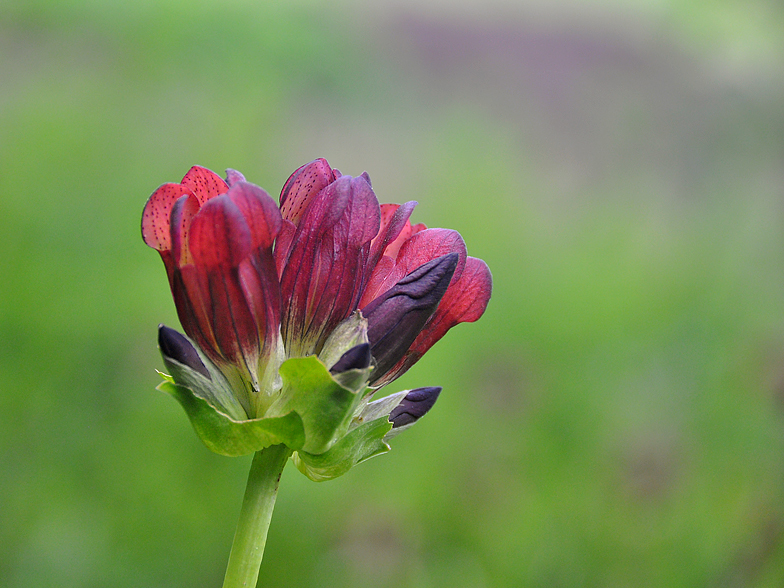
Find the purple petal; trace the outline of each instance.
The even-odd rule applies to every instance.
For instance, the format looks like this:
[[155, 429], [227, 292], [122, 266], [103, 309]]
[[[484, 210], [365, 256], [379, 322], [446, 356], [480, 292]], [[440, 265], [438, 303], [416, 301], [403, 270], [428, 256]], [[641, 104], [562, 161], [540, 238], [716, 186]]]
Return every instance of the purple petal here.
[[398, 362], [414, 341], [439, 304], [447, 289], [457, 266], [459, 257], [457, 253], [450, 253], [424, 264], [401, 280], [396, 285], [366, 307], [363, 312], [368, 321], [368, 336], [371, 346], [371, 350], [377, 364], [371, 381], [377, 380]]
[[371, 240], [378, 234], [380, 211], [375, 195], [365, 179], [342, 176], [317, 194], [297, 228], [293, 238], [293, 244], [281, 276], [281, 290], [284, 307], [282, 314], [282, 330], [287, 349], [290, 353], [306, 355], [318, 351], [331, 330], [355, 310], [364, 280]]

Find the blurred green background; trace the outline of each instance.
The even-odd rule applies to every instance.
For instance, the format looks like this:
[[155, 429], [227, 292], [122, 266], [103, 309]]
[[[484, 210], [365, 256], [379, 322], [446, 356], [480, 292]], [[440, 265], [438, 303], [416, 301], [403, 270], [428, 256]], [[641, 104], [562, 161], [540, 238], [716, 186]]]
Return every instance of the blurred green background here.
[[191, 165], [237, 169], [275, 195], [294, 168], [321, 155], [346, 174], [369, 172], [381, 202], [421, 201], [413, 220], [458, 229], [495, 274], [494, 298], [480, 323], [459, 326], [388, 391], [437, 384], [445, 388], [435, 411], [394, 444], [394, 450], [329, 483], [313, 484], [290, 466], [284, 474], [259, 585], [331, 587], [781, 587], [784, 578], [784, 10], [767, 0], [607, 0], [597, 3], [494, 0], [341, 2], [2, 0], [0, 7], [0, 585], [6, 587], [215, 587], [221, 585], [250, 459], [219, 457], [201, 445], [177, 403], [155, 389], [162, 364], [156, 348], [156, 324], [178, 325], [161, 261], [139, 238], [140, 210], [158, 184], [179, 180]]

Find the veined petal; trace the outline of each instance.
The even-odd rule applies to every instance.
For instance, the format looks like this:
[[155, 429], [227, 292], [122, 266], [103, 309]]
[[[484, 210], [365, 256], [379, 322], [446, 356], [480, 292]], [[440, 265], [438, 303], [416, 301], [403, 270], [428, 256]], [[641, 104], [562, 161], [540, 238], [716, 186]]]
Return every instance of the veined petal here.
[[[386, 255], [394, 259], [402, 242], [396, 243], [399, 237], [404, 236], [403, 241], [409, 238], [410, 234], [403, 235], [400, 233], [410, 233], [411, 226], [409, 218], [417, 204], [414, 200], [401, 205], [393, 204], [384, 204], [380, 205], [381, 220], [378, 235], [372, 240], [369, 262], [369, 267], [374, 268], [382, 255]], [[393, 248], [393, 243], [397, 245]]]
[[143, 211], [141, 229], [144, 242], [149, 246], [162, 252], [171, 250], [171, 238], [170, 229], [171, 211], [178, 199], [192, 193], [189, 189], [179, 184], [169, 183], [162, 185], [154, 191], [148, 200]]
[[293, 244], [281, 276], [281, 290], [283, 303], [282, 332], [289, 355], [306, 355], [318, 351], [329, 332], [356, 308], [364, 281], [371, 241], [379, 231], [380, 214], [378, 202], [368, 182], [362, 177], [343, 176], [317, 193], [293, 235]]
[[253, 248], [271, 248], [282, 224], [281, 214], [273, 199], [261, 188], [252, 184], [240, 181], [232, 185], [228, 192], [228, 197], [240, 210], [251, 233]]
[[[241, 210], [227, 194], [213, 198], [207, 202], [192, 221], [189, 239], [190, 250], [194, 260], [193, 273], [186, 274], [186, 292], [194, 309], [194, 314], [202, 335], [211, 330], [216, 347], [204, 351], [217, 353], [218, 357], [210, 357], [217, 362], [237, 365], [256, 384], [260, 348], [257, 324], [244, 290], [239, 266], [253, 254], [254, 235]], [[198, 333], [187, 333], [201, 345]]]
[[220, 266], [226, 268], [235, 267], [253, 251], [253, 235], [240, 208], [227, 196], [219, 196], [204, 204], [190, 225], [189, 248], [194, 259], [194, 263], [199, 266], [210, 267]]
[[320, 158], [297, 169], [289, 178], [282, 189], [280, 197], [280, 208], [283, 218], [297, 225], [316, 195], [324, 188], [339, 177], [324, 158]]
[[401, 359], [390, 370], [374, 383], [375, 386], [383, 386], [404, 373], [415, 363], [452, 327], [462, 322], [473, 322], [479, 319], [485, 311], [492, 292], [492, 276], [486, 263], [479, 258], [468, 257], [463, 273], [459, 279], [451, 283], [437, 309]]
[[461, 235], [455, 230], [435, 228], [422, 230], [413, 235], [401, 246], [394, 264], [389, 264], [386, 254], [376, 265], [365, 287], [358, 307], [363, 309], [372, 301], [391, 288], [405, 276], [429, 261], [450, 253], [457, 253], [459, 257], [453, 278], [453, 282], [460, 278], [465, 264], [466, 254], [466, 247]]
[[194, 193], [199, 200], [200, 204], [204, 204], [209, 200], [228, 191], [228, 185], [221, 177], [210, 170], [200, 166], [193, 166], [186, 174], [183, 178], [181, 184]]

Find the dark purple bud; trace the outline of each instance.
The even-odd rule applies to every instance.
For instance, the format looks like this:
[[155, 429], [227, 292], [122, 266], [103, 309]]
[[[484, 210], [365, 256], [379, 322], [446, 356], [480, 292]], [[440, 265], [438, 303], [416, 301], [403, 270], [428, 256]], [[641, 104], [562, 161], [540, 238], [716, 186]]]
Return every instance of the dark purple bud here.
[[365, 369], [371, 364], [371, 356], [370, 345], [366, 342], [353, 347], [343, 354], [337, 362], [332, 367], [329, 371], [333, 374], [341, 373], [353, 369]]
[[458, 253], [449, 253], [424, 264], [406, 276], [390, 289], [371, 302], [362, 311], [368, 322], [368, 336], [371, 346], [371, 352], [377, 363], [372, 381], [377, 380], [396, 364], [409, 348], [438, 306], [448, 287], [459, 260]]
[[211, 380], [210, 374], [192, 344], [181, 334], [177, 331], [161, 324], [159, 327], [159, 347], [165, 359], [170, 359], [189, 367]]
[[392, 410], [389, 416], [389, 420], [392, 424], [394, 429], [414, 423], [432, 408], [436, 401], [442, 389], [441, 387], [425, 387], [412, 390], [407, 394], [397, 407]]

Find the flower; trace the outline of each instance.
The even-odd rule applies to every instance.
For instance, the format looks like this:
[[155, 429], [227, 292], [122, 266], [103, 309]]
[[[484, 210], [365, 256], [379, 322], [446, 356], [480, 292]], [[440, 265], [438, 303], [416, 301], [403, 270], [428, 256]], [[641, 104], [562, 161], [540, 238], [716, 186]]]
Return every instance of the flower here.
[[[411, 224], [409, 219], [417, 202], [379, 205], [367, 173], [354, 177], [341, 174], [321, 158], [297, 169], [283, 186], [278, 206], [264, 190], [246, 181], [241, 173], [228, 169], [226, 181], [206, 168], [193, 166], [180, 183], [165, 183], [150, 196], [141, 218], [144, 243], [158, 250], [164, 262], [178, 315], [188, 339], [166, 326], [159, 329], [159, 342], [164, 360], [174, 379], [168, 383], [209, 404], [207, 409], [194, 399], [185, 409], [193, 412], [214, 410], [237, 422], [298, 417], [302, 424], [295, 449], [329, 449], [380, 408], [380, 404], [368, 412], [370, 394], [407, 371], [452, 325], [476, 320], [483, 314], [491, 293], [491, 275], [484, 261], [467, 256], [464, 241], [456, 231]], [[318, 434], [308, 428], [327, 431], [318, 421], [335, 408], [329, 401], [303, 400], [301, 396], [316, 394], [292, 385], [303, 373], [290, 367], [306, 365], [303, 358], [313, 358], [306, 369], [319, 370], [319, 385], [330, 386], [326, 378], [352, 393], [334, 426], [316, 443]], [[401, 409], [424, 396], [413, 391], [383, 403], [387, 425], [413, 422], [435, 403], [436, 388], [424, 388], [429, 399], [412, 412]]]

